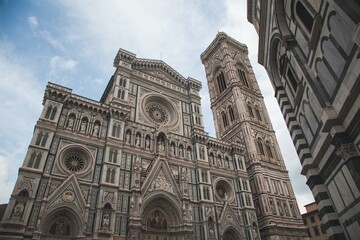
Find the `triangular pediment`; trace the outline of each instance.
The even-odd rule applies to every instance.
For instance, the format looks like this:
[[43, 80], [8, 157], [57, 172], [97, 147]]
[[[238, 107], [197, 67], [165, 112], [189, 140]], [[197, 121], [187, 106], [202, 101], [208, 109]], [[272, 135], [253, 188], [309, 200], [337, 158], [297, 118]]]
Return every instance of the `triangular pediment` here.
[[221, 213], [220, 218], [220, 223], [221, 221], [220, 228], [221, 228], [220, 230], [221, 232], [225, 231], [228, 227], [233, 227], [236, 229], [240, 229], [241, 223], [239, 219], [236, 215], [231, 207], [227, 201]]
[[48, 199], [48, 203], [46, 207], [46, 211], [50, 211], [57, 208], [65, 206], [69, 207], [77, 211], [82, 214], [84, 211], [86, 204], [86, 202], [83, 196], [78, 182], [74, 174], [72, 174], [50, 195]]
[[181, 199], [181, 195], [178, 187], [176, 182], [173, 177], [173, 175], [169, 167], [164, 159], [158, 159], [150, 171], [149, 174], [142, 187], [143, 197], [153, 192], [160, 191], [166, 192], [172, 195], [177, 199]]
[[132, 69], [137, 70], [148, 75], [148, 78], [154, 78], [148, 80], [157, 80], [154, 82], [159, 82], [159, 84], [164, 85], [163, 83], [173, 84], [174, 85], [180, 87], [186, 87], [188, 80], [167, 64], [161, 60], [139, 59], [137, 59], [132, 62]]

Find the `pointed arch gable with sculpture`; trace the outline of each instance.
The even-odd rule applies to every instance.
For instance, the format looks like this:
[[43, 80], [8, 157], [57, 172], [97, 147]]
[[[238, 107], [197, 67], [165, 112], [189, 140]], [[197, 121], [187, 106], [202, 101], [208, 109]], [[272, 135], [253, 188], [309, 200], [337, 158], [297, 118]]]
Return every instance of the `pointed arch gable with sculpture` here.
[[87, 217], [87, 207], [86, 202], [83, 196], [78, 182], [75, 175], [71, 174], [49, 197], [43, 211], [43, 215], [37, 225], [38, 227], [38, 236], [34, 239], [44, 239], [53, 238], [68, 239], [85, 237], [83, 232]]

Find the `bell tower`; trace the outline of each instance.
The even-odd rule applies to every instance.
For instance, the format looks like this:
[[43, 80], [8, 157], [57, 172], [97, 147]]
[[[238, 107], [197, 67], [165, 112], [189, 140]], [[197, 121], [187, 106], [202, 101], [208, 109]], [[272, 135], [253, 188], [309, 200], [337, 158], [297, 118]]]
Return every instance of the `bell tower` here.
[[262, 239], [270, 239], [287, 236], [302, 237], [307, 235], [306, 230], [303, 224], [285, 165], [264, 102], [249, 60], [247, 46], [220, 32], [206, 50], [202, 53], [201, 58], [205, 68], [217, 138], [230, 143], [240, 143], [246, 146], [246, 167], [249, 177], [251, 189], [259, 226], [254, 226], [259, 228]]

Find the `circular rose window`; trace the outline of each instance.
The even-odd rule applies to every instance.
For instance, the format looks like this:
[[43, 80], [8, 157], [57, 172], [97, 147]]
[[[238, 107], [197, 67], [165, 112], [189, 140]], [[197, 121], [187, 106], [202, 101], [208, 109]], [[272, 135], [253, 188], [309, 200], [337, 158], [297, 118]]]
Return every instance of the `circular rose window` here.
[[69, 154], [64, 161], [64, 164], [67, 169], [72, 172], [79, 172], [84, 168], [85, 164], [84, 160], [82, 156], [75, 153], [73, 154]]
[[165, 97], [161, 95], [155, 94], [147, 94], [147, 95], [143, 97], [142, 104], [142, 109], [144, 114], [149, 121], [158, 124], [160, 124], [168, 126], [174, 126], [179, 123], [179, 119], [178, 112], [175, 106], [170, 100]]
[[61, 150], [57, 163], [58, 167], [65, 173], [72, 174], [70, 173], [74, 173], [77, 175], [82, 175], [88, 173], [88, 172], [91, 168], [93, 160], [92, 161], [92, 156], [88, 149], [80, 145], [76, 144], [72, 144], [65, 147]]
[[152, 121], [156, 122], [157, 123], [166, 123], [168, 120], [168, 115], [169, 115], [164, 107], [156, 103], [151, 103], [146, 106], [146, 112]]
[[217, 196], [217, 197], [223, 201], [232, 201], [234, 198], [234, 193], [233, 189], [231, 185], [227, 180], [223, 179], [219, 179], [219, 180], [215, 182], [215, 192]]

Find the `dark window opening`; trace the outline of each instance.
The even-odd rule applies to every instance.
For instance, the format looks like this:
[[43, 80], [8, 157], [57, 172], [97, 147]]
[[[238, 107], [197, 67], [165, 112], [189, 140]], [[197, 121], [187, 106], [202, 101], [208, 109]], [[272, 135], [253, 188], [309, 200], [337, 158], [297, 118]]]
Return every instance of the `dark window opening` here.
[[217, 80], [219, 91], [219, 93], [221, 93], [227, 88], [225, 78], [223, 72], [219, 72], [221, 73], [217, 76]]
[[359, 190], [360, 190], [360, 173], [359, 175], [360, 169], [360, 158], [350, 158], [346, 164], [346, 165], [350, 173], [350, 174]]
[[289, 68], [287, 72], [287, 77], [291, 86], [296, 93], [298, 83], [291, 69]]
[[312, 16], [309, 12], [307, 8], [305, 7], [301, 1], [298, 1], [296, 4], [296, 13], [299, 18], [308, 31], [309, 32], [311, 32], [313, 25], [314, 20]]
[[249, 87], [249, 86], [245, 72], [242, 70], [238, 69], [238, 72], [243, 86], [247, 87], [248, 89]]

